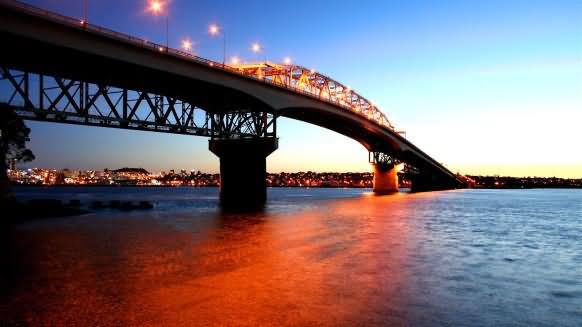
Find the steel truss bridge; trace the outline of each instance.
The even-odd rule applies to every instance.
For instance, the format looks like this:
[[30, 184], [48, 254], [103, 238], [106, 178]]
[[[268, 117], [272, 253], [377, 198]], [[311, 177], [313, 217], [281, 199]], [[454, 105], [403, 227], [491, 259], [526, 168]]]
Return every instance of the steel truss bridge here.
[[[370, 162], [389, 170], [398, 163], [405, 163], [413, 178], [413, 190], [449, 189], [464, 186], [464, 182], [442, 165], [413, 145], [374, 104], [350, 88], [316, 71], [299, 66], [270, 63], [227, 65], [71, 18], [14, 1], [0, 0], [0, 41], [4, 46], [0, 53], [0, 109], [14, 109], [23, 119], [211, 137], [210, 149], [221, 158], [221, 175], [229, 176], [225, 157], [243, 157], [252, 152], [266, 156], [277, 148], [276, 117], [289, 117], [324, 127], [357, 140], [370, 152]], [[244, 171], [256, 169], [257, 161], [251, 163], [232, 165], [231, 169]], [[228, 142], [243, 142], [233, 148]], [[236, 180], [241, 183], [252, 183], [252, 180]], [[264, 171], [264, 158], [258, 165]], [[223, 186], [233, 184], [221, 179]]]

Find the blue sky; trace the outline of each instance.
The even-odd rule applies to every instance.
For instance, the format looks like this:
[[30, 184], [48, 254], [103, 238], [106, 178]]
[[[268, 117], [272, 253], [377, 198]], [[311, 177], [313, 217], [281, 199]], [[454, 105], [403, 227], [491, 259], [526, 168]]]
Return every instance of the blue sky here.
[[[349, 1], [249, 1], [241, 2], [172, 0], [169, 7], [170, 45], [178, 48], [183, 37], [195, 41], [195, 50], [200, 56], [221, 60], [223, 43], [206, 35], [209, 23], [220, 24], [226, 32], [229, 53], [250, 61], [266, 58], [275, 62], [289, 55], [298, 64], [316, 69], [348, 85], [376, 103], [400, 129], [406, 130], [408, 138], [432, 156], [453, 170], [469, 174], [533, 175], [582, 177], [582, 151], [578, 150], [582, 135], [582, 1], [364, 1], [356, 3]], [[47, 167], [92, 168], [139, 166], [156, 171], [172, 168], [218, 171], [218, 161], [207, 149], [207, 142], [204, 138], [43, 123], [30, 123], [33, 131], [31, 146], [38, 159], [31, 165]], [[366, 151], [356, 142], [337, 134], [305, 123], [282, 119], [279, 124], [280, 148], [268, 158], [268, 170], [273, 172], [306, 170], [327, 171], [370, 171]], [[164, 19], [146, 14], [147, 0], [89, 1], [89, 22], [162, 43], [166, 40]], [[81, 1], [42, 0], [26, 2], [75, 17], [82, 17]], [[254, 40], [264, 45], [264, 53], [258, 57], [248, 50]]]

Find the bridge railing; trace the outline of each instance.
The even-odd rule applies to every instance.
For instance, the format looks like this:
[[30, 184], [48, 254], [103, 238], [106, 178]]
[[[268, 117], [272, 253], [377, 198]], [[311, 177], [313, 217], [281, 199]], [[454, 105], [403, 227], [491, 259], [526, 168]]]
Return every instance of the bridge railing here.
[[[174, 56], [182, 59], [186, 59], [218, 69], [239, 75], [296, 92], [346, 109], [395, 132], [394, 126], [382, 111], [377, 108], [374, 104], [354, 91], [350, 91], [350, 94], [356, 98], [358, 104], [354, 105], [349, 102], [338, 100], [337, 96], [322, 97], [320, 92], [312, 92], [291, 83], [282, 83], [252, 74], [246, 74], [245, 71], [233, 66], [221, 63], [197, 56], [191, 53], [168, 47], [143, 39], [96, 25], [90, 24], [86, 21], [76, 19], [46, 10], [24, 3], [17, 1], [12, 1], [0, 0], [0, 3], [7, 3], [14, 7], [33, 15], [75, 28], [107, 36], [114, 39], [132, 44], [149, 50]], [[317, 73], [317, 76], [323, 78], [327, 81], [345, 88], [343, 85], [324, 75]], [[306, 69], [299, 66], [283, 65], [291, 69], [295, 68], [302, 69]]]

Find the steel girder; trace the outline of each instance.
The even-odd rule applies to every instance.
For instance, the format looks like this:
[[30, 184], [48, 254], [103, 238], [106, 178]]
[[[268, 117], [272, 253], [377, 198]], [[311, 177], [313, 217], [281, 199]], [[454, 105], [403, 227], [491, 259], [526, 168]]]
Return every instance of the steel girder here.
[[395, 130], [394, 126], [383, 112], [372, 102], [360, 95], [349, 87], [345, 85], [311, 69], [295, 65], [288, 65], [269, 63], [258, 63], [254, 64], [232, 65], [229, 67], [241, 74], [258, 79], [267, 83], [278, 85], [297, 92], [318, 98], [321, 100], [330, 102], [361, 115], [374, 122], [391, 130]]
[[59, 77], [15, 70], [0, 66], [0, 107], [14, 109], [22, 119], [129, 129], [223, 138], [275, 137], [276, 120], [273, 114], [264, 112], [234, 111], [218, 114], [212, 114], [183, 100], [141, 90], [132, 90], [103, 84], [72, 80]]
[[211, 139], [218, 139], [251, 138], [276, 138], [276, 118], [274, 114], [267, 112], [257, 112], [240, 110], [222, 113], [209, 114], [211, 125]]

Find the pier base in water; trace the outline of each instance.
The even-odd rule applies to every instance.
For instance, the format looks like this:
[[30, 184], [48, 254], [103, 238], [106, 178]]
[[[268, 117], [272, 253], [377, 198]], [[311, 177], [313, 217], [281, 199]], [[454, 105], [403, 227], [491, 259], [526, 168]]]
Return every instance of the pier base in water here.
[[211, 151], [220, 158], [220, 201], [222, 206], [241, 208], [261, 206], [266, 200], [266, 157], [278, 148], [278, 142], [276, 138], [258, 138], [256, 139], [215, 139], [209, 141], [209, 147]]
[[393, 165], [388, 166], [376, 164], [374, 164], [373, 190], [374, 193], [379, 194], [387, 194], [394, 193], [399, 191], [399, 185], [397, 172], [397, 168]]

